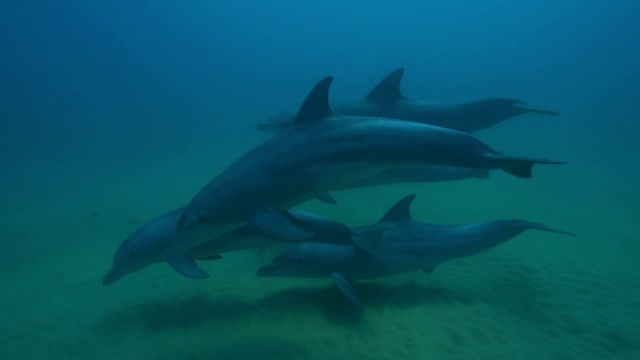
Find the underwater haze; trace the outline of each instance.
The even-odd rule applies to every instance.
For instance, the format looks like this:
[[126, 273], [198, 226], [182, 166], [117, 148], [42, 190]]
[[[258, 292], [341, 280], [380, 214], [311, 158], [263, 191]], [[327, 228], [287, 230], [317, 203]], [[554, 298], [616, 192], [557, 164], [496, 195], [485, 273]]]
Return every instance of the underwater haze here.
[[[640, 359], [640, 141], [640, 2], [618, 0], [430, 1], [288, 1], [284, 0], [154, 1], [7, 0], [0, 4], [1, 71], [0, 92], [0, 237], [0, 359], [606, 359]], [[492, 171], [490, 178], [440, 183], [408, 184], [334, 192], [337, 206], [311, 200], [299, 207], [353, 226], [372, 224], [403, 195], [418, 194], [411, 213], [416, 220], [440, 224], [462, 224], [502, 218], [520, 218], [578, 234], [574, 238], [531, 231], [480, 254], [444, 264], [431, 274], [417, 272], [354, 283], [363, 306], [352, 306], [329, 279], [257, 278], [255, 270], [271, 262], [278, 249], [252, 250], [225, 254], [223, 259], [199, 263], [211, 277], [205, 280], [185, 279], [165, 264], [152, 265], [107, 287], [100, 284], [120, 243], [143, 223], [187, 203], [204, 185], [243, 154], [272, 136], [254, 128], [276, 113], [299, 105], [318, 79], [334, 75], [329, 102], [360, 100], [385, 75], [399, 67], [406, 68], [401, 90], [407, 97], [437, 101], [457, 101], [496, 97], [516, 98], [534, 107], [559, 111], [561, 116], [522, 115], [473, 135], [505, 154], [565, 161], [566, 165], [536, 166], [531, 180]]]

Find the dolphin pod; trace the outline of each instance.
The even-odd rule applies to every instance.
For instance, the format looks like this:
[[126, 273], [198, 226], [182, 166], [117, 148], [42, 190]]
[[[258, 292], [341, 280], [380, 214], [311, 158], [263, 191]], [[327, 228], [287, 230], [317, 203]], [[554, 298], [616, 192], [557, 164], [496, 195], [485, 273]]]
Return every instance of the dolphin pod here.
[[[103, 285], [109, 285], [126, 275], [139, 271], [148, 266], [157, 263], [166, 262], [180, 274], [186, 277], [197, 279], [209, 278], [208, 274], [198, 267], [195, 260], [213, 260], [221, 258], [221, 254], [236, 251], [250, 249], [258, 249], [262, 250], [276, 243], [290, 241], [299, 237], [307, 241], [316, 241], [325, 243], [350, 241], [351, 231], [343, 224], [302, 210], [296, 209], [287, 210], [282, 217], [288, 221], [271, 224], [282, 230], [278, 235], [268, 234], [251, 225], [241, 226], [208, 241], [192, 249], [182, 256], [166, 259], [163, 252], [178, 236], [176, 225], [185, 208], [181, 208], [169, 212], [144, 224], [127, 237], [118, 248], [114, 256], [112, 267], [102, 280]], [[304, 224], [303, 229], [297, 224]], [[272, 219], [278, 221], [280, 217]]]
[[[385, 77], [361, 100], [333, 105], [333, 110], [338, 114], [343, 115], [391, 118], [439, 126], [469, 133], [484, 129], [521, 114], [532, 113], [547, 115], [560, 115], [555, 111], [532, 108], [519, 100], [502, 98], [489, 98], [470, 101], [452, 102], [438, 102], [409, 99], [402, 94], [400, 86], [404, 73], [404, 68], [398, 68]], [[390, 169], [376, 174], [370, 179], [364, 179], [335, 190], [341, 190], [359, 187], [378, 186], [397, 183], [424, 183], [474, 178], [488, 178], [488, 172], [480, 173], [474, 169], [468, 169], [436, 167], [426, 166], [399, 169]], [[272, 117], [265, 123], [258, 124], [257, 129], [267, 132], [279, 133], [293, 126], [298, 109], [285, 111]], [[317, 198], [328, 203], [336, 203], [333, 199], [327, 195]]]
[[476, 254], [496, 246], [512, 238], [529, 229], [534, 229], [568, 235], [573, 234], [523, 220], [495, 220], [463, 225], [438, 225], [425, 223], [413, 220], [410, 215], [409, 207], [416, 195], [409, 195], [398, 202], [375, 224], [354, 229], [354, 244], [303, 243], [287, 249], [277, 256], [271, 264], [259, 269], [257, 275], [263, 277], [333, 277], [337, 285], [347, 298], [356, 304], [360, 303], [350, 283], [355, 280], [383, 277], [411, 271], [421, 270], [429, 274], [439, 265], [447, 261]]
[[350, 229], [339, 222], [292, 208], [313, 198], [335, 203], [327, 192], [396, 183], [432, 182], [474, 178], [488, 178], [490, 170], [498, 169], [519, 178], [531, 178], [534, 164], [564, 164], [544, 158], [513, 157], [502, 154], [468, 133], [482, 129], [522, 113], [558, 114], [552, 111], [529, 108], [517, 99], [487, 99], [456, 103], [434, 103], [408, 99], [400, 93], [400, 83], [404, 70], [400, 68], [387, 76], [363, 100], [330, 107], [328, 100], [332, 77], [323, 78], [312, 89], [295, 115], [285, 119], [272, 119], [259, 129], [275, 132], [274, 136], [246, 153], [217, 175], [197, 193], [186, 206], [167, 213], [142, 225], [124, 240], [115, 253], [112, 266], [101, 282], [105, 286], [155, 263], [165, 262], [183, 276], [196, 279], [209, 278], [196, 261], [217, 259], [227, 252], [250, 249], [263, 249], [275, 243], [295, 243], [275, 258], [272, 263], [258, 270], [258, 276], [333, 277], [337, 285], [352, 302], [359, 303], [350, 281], [386, 276], [419, 269], [429, 272], [443, 262], [481, 252], [504, 242], [528, 229], [570, 234], [523, 220], [498, 220], [466, 225], [435, 225], [414, 221], [408, 213], [414, 195], [404, 198], [375, 224]]
[[[532, 108], [521, 101], [513, 99], [501, 98], [489, 98], [470, 101], [450, 102], [437, 102], [422, 100], [415, 100], [405, 97], [400, 90], [401, 81], [404, 74], [404, 68], [398, 68], [381, 80], [368, 94], [364, 99], [347, 103], [333, 105], [334, 112], [341, 115], [379, 117], [392, 118], [439, 126], [470, 133], [482, 130], [519, 115], [529, 113], [548, 115], [560, 115], [555, 111]], [[296, 115], [296, 111], [289, 110], [276, 115], [271, 118], [265, 123], [257, 125], [258, 130], [274, 133], [279, 133], [293, 124]]]
[[260, 217], [292, 207], [332, 190], [372, 176], [395, 167], [434, 165], [481, 169], [500, 169], [519, 178], [530, 178], [533, 164], [561, 164], [562, 162], [540, 159], [506, 156], [498, 152], [471, 135], [459, 131], [413, 122], [384, 118], [345, 116], [335, 115], [329, 106], [327, 94], [333, 77], [325, 77], [311, 90], [300, 109], [292, 128], [273, 137], [242, 156], [200, 190], [186, 207], [178, 223], [181, 234], [166, 250], [166, 258], [180, 256], [195, 246], [247, 222], [258, 222]]

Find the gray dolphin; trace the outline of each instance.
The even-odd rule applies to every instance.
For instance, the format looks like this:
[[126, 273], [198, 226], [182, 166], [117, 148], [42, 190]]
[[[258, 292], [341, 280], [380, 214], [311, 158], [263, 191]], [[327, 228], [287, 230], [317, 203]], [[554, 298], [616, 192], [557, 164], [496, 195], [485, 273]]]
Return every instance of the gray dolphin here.
[[[470, 101], [450, 102], [438, 102], [409, 99], [401, 94], [400, 85], [404, 72], [404, 68], [399, 68], [390, 73], [375, 86], [364, 99], [352, 102], [333, 105], [333, 109], [337, 114], [355, 116], [387, 117], [445, 127], [469, 133], [474, 132], [490, 127], [515, 116], [527, 113], [532, 113], [548, 115], [559, 115], [559, 112], [532, 108], [519, 100], [504, 98], [489, 98]], [[292, 124], [296, 115], [296, 111], [287, 111], [270, 118], [268, 122], [257, 125], [258, 130], [275, 133], [281, 132]]]
[[355, 280], [381, 277], [418, 270], [430, 273], [439, 265], [447, 261], [476, 254], [498, 245], [529, 229], [535, 229], [569, 235], [574, 234], [549, 228], [543, 225], [522, 220], [496, 220], [464, 225], [437, 225], [414, 221], [410, 216], [409, 207], [416, 195], [409, 195], [398, 202], [375, 224], [354, 229], [356, 240], [359, 246], [318, 243], [303, 243], [287, 249], [275, 258], [271, 264], [259, 269], [257, 275], [263, 277], [277, 276], [292, 277], [333, 277], [341, 291], [352, 301], [358, 305], [359, 301], [350, 283]]
[[167, 247], [178, 237], [177, 224], [185, 208], [180, 208], [167, 213], [146, 223], [129, 235], [118, 248], [113, 258], [113, 266], [103, 278], [102, 285], [109, 285], [126, 275], [140, 270], [155, 263], [166, 262], [181, 275], [191, 278], [201, 279], [210, 277], [204, 271], [200, 269], [194, 260], [210, 260], [222, 258], [220, 254], [247, 249], [264, 249], [276, 243], [293, 239], [302, 238], [306, 241], [339, 242], [351, 242], [350, 238], [352, 234], [350, 229], [338, 222], [298, 209], [287, 210], [283, 216], [270, 219], [278, 222], [272, 225], [280, 230], [277, 235], [265, 233], [254, 226], [249, 225], [241, 226], [202, 244], [190, 250], [184, 255], [166, 259], [164, 253]]
[[259, 218], [271, 212], [283, 210], [350, 183], [367, 178], [390, 168], [411, 166], [432, 165], [485, 169], [501, 169], [515, 176], [523, 178], [531, 177], [532, 166], [537, 163], [554, 164], [562, 163], [548, 160], [505, 156], [468, 134], [449, 129], [412, 122], [382, 118], [336, 116], [328, 105], [328, 92], [332, 77], [326, 77], [314, 87], [302, 105], [292, 128], [271, 138], [247, 153], [223, 171], [196, 194], [184, 211], [177, 226], [182, 235], [167, 248], [165, 256], [169, 258], [183, 254], [198, 245], [246, 222], [260, 224]]

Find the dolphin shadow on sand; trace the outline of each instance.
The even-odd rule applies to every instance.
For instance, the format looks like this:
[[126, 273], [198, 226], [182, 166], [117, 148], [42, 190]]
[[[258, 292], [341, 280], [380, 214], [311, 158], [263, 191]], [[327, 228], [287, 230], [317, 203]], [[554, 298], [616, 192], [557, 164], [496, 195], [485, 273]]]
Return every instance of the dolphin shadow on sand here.
[[353, 285], [367, 304], [366, 308], [352, 304], [335, 286], [301, 287], [283, 290], [254, 301], [244, 301], [231, 297], [218, 297], [205, 293], [195, 294], [186, 298], [179, 298], [171, 296], [130, 305], [107, 314], [94, 327], [97, 331], [114, 334], [143, 331], [152, 333], [188, 329], [216, 322], [255, 321], [260, 318], [267, 320], [275, 315], [301, 316], [312, 311], [320, 310], [327, 322], [339, 326], [354, 326], [362, 322], [364, 311], [374, 311], [381, 308], [400, 308], [458, 303], [469, 304], [483, 300], [450, 288], [414, 283], [394, 285], [382, 283], [362, 282]]

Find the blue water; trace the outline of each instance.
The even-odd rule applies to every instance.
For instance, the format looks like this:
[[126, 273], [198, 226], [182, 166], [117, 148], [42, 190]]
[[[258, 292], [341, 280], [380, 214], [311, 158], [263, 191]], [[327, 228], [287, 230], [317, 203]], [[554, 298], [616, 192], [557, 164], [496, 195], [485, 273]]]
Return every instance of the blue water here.
[[[299, 1], [193, 1], [188, 2], [10, 1], [0, 3], [0, 159], [2, 199], [0, 206], [0, 314], [0, 358], [264, 359], [541, 358], [640, 359], [640, 221], [638, 180], [640, 68], [640, 3], [629, 1]], [[202, 282], [182, 278], [165, 265], [156, 265], [105, 288], [99, 284], [119, 243], [147, 220], [187, 203], [201, 187], [242, 154], [269, 137], [253, 128], [275, 113], [300, 103], [313, 84], [326, 75], [334, 75], [330, 101], [342, 102], [362, 98], [378, 80], [397, 67], [407, 68], [401, 90], [410, 98], [449, 101], [506, 96], [561, 113], [561, 117], [520, 116], [475, 135], [505, 154], [565, 160], [568, 165], [534, 168], [534, 178], [523, 181], [500, 174], [484, 181], [398, 186], [336, 193], [337, 207], [312, 201], [302, 206], [353, 226], [371, 223], [402, 195], [418, 193], [413, 217], [433, 223], [463, 223], [516, 216], [577, 233], [572, 239], [530, 233], [488, 252], [444, 266], [430, 276], [418, 273], [356, 284], [364, 307], [351, 309], [328, 281], [255, 278], [254, 269], [269, 262], [274, 253], [241, 252], [203, 265], [214, 277]]]

